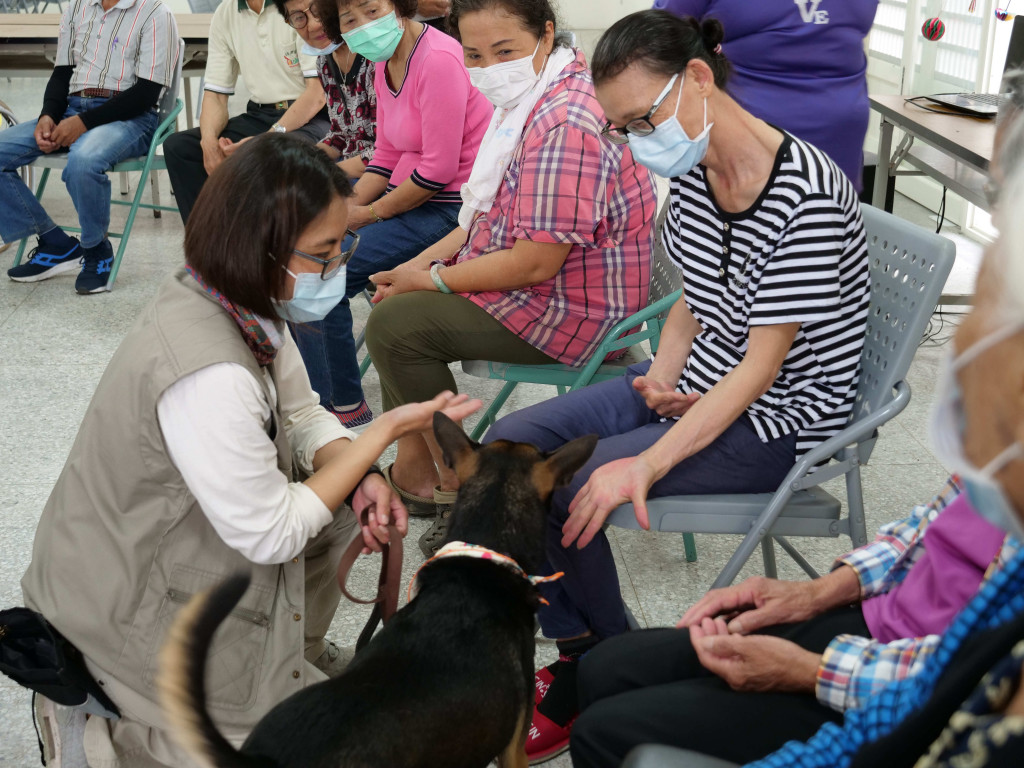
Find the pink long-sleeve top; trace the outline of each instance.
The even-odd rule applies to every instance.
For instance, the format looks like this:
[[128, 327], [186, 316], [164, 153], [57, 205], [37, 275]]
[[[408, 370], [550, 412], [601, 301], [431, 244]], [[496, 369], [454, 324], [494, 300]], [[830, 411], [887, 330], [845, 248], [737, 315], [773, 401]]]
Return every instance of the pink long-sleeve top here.
[[375, 150], [365, 172], [377, 173], [389, 179], [389, 191], [410, 178], [417, 186], [436, 192], [433, 201], [461, 204], [460, 188], [468, 179], [482, 139], [494, 108], [470, 82], [459, 43], [447, 35], [425, 24], [408, 61], [406, 77], [397, 92], [391, 87], [385, 64], [377, 65], [374, 80], [377, 97], [377, 130]]

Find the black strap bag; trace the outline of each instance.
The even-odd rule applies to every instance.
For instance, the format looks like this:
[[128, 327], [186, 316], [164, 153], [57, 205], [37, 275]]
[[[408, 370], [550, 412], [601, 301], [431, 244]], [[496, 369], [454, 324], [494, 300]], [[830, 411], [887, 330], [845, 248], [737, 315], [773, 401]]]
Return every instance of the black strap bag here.
[[20, 685], [40, 694], [61, 705], [69, 707], [82, 707], [87, 713], [114, 719], [121, 717], [119, 710], [88, 671], [81, 652], [39, 613], [22, 606], [0, 611], [0, 671]]

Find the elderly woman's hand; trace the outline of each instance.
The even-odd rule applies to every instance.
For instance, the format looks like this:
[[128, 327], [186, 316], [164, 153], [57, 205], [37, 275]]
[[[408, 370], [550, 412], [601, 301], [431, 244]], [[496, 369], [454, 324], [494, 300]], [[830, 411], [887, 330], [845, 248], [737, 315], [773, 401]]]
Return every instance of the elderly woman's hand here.
[[386, 298], [408, 292], [422, 290], [437, 290], [428, 271], [412, 268], [407, 268], [403, 265], [393, 270], [381, 272], [371, 275], [370, 279], [376, 286], [376, 290], [372, 299], [373, 303], [378, 303]]
[[352, 504], [357, 520], [361, 520], [362, 511], [367, 510], [366, 525], [360, 523], [362, 539], [364, 544], [363, 553], [368, 554], [372, 551], [382, 551], [382, 545], [389, 542], [389, 524], [393, 523], [403, 538], [408, 533], [408, 513], [398, 496], [380, 474], [372, 473], [363, 478], [353, 496]]

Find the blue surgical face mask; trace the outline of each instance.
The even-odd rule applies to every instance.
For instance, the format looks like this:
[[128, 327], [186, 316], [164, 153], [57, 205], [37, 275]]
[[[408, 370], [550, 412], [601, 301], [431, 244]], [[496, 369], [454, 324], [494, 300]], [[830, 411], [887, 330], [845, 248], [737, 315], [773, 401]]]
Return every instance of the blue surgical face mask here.
[[344, 44], [344, 42], [332, 43], [322, 49], [313, 48], [309, 43], [304, 42], [300, 50], [301, 54], [312, 56], [330, 55], [332, 53]]
[[969, 500], [978, 514], [999, 529], [1024, 542], [1024, 524], [995, 476], [1012, 461], [1024, 459], [1024, 447], [1019, 440], [1005, 448], [983, 468], [976, 467], [966, 455], [964, 448], [966, 425], [961, 393], [956, 373], [988, 348], [1020, 331], [1020, 324], [1002, 329], [980, 340], [955, 359], [948, 355], [942, 362], [937, 383], [936, 401], [932, 411], [930, 428], [932, 443], [941, 462], [959, 475]]
[[353, 52], [362, 56], [367, 60], [379, 63], [386, 61], [393, 55], [403, 34], [403, 27], [399, 25], [397, 15], [394, 11], [384, 16], [362, 25], [342, 35], [344, 41]]
[[672, 117], [659, 124], [652, 133], [646, 136], [630, 135], [628, 145], [635, 159], [640, 163], [662, 177], [671, 178], [685, 175], [703, 160], [707, 152], [709, 141], [709, 132], [714, 123], [707, 124], [706, 99], [704, 101], [704, 128], [696, 138], [692, 139], [685, 132], [677, 118], [685, 77], [685, 73], [680, 79], [679, 95], [676, 110]]
[[273, 299], [272, 303], [281, 319], [297, 323], [305, 323], [323, 320], [331, 310], [335, 308], [345, 296], [346, 286], [346, 267], [341, 267], [336, 274], [326, 280], [322, 280], [320, 272], [304, 272], [296, 274], [282, 266], [285, 271], [294, 278], [295, 282], [292, 298], [285, 300]]

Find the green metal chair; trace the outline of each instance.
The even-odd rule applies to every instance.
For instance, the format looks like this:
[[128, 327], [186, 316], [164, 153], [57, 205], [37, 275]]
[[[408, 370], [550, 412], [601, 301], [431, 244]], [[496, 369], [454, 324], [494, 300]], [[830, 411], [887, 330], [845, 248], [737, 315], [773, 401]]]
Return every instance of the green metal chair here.
[[[849, 536], [854, 548], [867, 543], [860, 466], [867, 464], [877, 440], [878, 428], [900, 413], [910, 401], [910, 389], [905, 378], [930, 317], [935, 308], [955, 258], [955, 245], [948, 239], [875, 208], [862, 207], [868, 246], [871, 287], [868, 318], [857, 394], [852, 414], [845, 429], [803, 455], [774, 493], [673, 496], [647, 500], [651, 531], [742, 534], [742, 541], [712, 585], [713, 589], [731, 584], [756, 547], [761, 546], [766, 576], [776, 577], [775, 542], [813, 579], [818, 574], [785, 537], [790, 536], [832, 537]], [[633, 504], [625, 504], [613, 510], [607, 520], [608, 525], [638, 529]], [[848, 512], [844, 519], [841, 502], [820, 486], [836, 476], [845, 478]]]
[[[129, 211], [123, 230], [119, 232], [110, 231], [107, 236], [120, 239], [120, 243], [115, 253], [106, 287], [107, 291], [112, 290], [139, 208], [154, 210], [154, 216], [159, 218], [161, 211], [177, 212], [177, 207], [160, 205], [159, 192], [155, 171], [166, 169], [165, 160], [155, 152], [175, 130], [177, 117], [183, 106], [182, 100], [177, 98], [184, 55], [184, 42], [178, 39], [179, 55], [175, 73], [170, 86], [165, 91], [158, 106], [159, 123], [145, 156], [126, 160], [116, 164], [108, 173], [141, 172], [134, 197], [131, 201], [111, 200], [112, 205], [129, 206]], [[66, 152], [40, 156], [30, 167], [42, 169], [40, 180], [35, 192], [37, 199], [41, 199], [51, 170], [63, 170], [67, 162]], [[148, 180], [152, 180], [153, 203], [145, 203], [141, 200]], [[22, 240], [14, 258], [13, 266], [20, 265], [28, 240]], [[64, 230], [80, 233], [80, 228], [68, 226]]]

